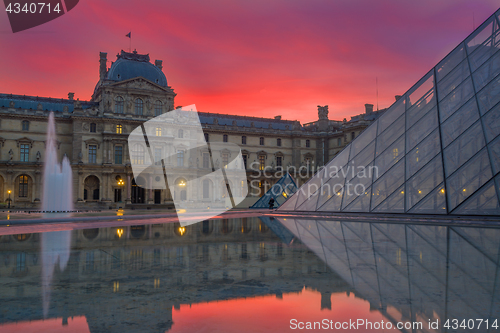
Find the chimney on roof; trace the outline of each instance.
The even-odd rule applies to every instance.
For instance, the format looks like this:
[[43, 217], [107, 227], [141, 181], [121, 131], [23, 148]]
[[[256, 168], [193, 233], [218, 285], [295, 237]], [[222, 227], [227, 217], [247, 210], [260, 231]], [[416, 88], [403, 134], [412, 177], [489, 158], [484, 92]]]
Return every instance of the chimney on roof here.
[[100, 79], [103, 80], [105, 79], [107, 72], [107, 53], [103, 52], [100, 52], [100, 57], [99, 64], [100, 62], [99, 73]]
[[365, 104], [365, 112], [366, 114], [370, 114], [374, 111], [373, 110], [374, 105], [372, 104]]
[[396, 95], [395, 98], [396, 102], [397, 101], [403, 96], [399, 95]]
[[162, 70], [163, 66], [162, 65], [162, 60], [155, 60], [155, 66], [161, 70]]
[[276, 120], [281, 120], [282, 116], [280, 115], [276, 116], [273, 118]]
[[71, 92], [69, 92], [68, 95], [68, 99], [70, 100], [74, 100], [74, 97], [75, 93]]

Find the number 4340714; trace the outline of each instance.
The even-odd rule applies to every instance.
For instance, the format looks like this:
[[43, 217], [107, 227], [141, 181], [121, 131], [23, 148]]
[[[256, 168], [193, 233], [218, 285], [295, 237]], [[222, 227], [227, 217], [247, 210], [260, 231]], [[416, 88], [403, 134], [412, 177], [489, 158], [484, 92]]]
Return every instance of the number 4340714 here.
[[496, 318], [491, 324], [488, 319], [484, 320], [485, 319], [464, 319], [460, 323], [458, 319], [448, 319], [443, 326], [448, 329], [456, 330], [460, 328], [465, 330], [466, 329], [470, 330], [484, 328], [489, 329], [490, 327], [495, 329], [499, 329], [498, 323]]
[[59, 13], [61, 10], [58, 2], [55, 7], [51, 8], [50, 3], [26, 3], [21, 7], [21, 3], [9, 3], [5, 10], [9, 13], [13, 13], [17, 14], [22, 12], [26, 13], [37, 14], [41, 14], [44, 10], [48, 13], [55, 12]]

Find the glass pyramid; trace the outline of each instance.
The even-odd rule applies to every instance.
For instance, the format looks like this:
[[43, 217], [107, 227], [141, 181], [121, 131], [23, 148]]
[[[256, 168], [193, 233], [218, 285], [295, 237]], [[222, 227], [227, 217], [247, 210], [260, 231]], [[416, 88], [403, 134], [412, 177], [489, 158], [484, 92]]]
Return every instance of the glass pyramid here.
[[288, 172], [281, 178], [253, 205], [249, 208], [269, 208], [269, 200], [274, 197], [275, 203], [275, 207], [279, 207], [291, 196], [296, 192], [298, 188], [296, 184], [291, 175]]
[[333, 211], [393, 213], [482, 215], [500, 215], [500, 74], [500, 10], [498, 10], [431, 70], [351, 143], [305, 184], [282, 206], [279, 210], [314, 211]]

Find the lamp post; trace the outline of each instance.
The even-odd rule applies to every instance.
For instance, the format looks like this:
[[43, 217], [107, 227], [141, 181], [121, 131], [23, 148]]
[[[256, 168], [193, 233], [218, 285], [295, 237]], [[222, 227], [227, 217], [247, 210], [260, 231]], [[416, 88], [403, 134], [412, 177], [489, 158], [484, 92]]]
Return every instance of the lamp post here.
[[9, 196], [7, 200], [8, 202], [8, 209], [10, 209], [11, 205], [11, 200], [12, 200], [10, 196], [11, 192], [11, 190], [8, 190], [8, 192]]

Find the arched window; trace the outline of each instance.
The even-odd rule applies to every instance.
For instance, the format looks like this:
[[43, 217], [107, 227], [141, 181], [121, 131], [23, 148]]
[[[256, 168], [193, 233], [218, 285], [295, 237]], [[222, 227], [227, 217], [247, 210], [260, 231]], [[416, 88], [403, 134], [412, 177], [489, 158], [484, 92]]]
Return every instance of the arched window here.
[[183, 138], [183, 130], [181, 129], [179, 129], [178, 134], [178, 138]]
[[132, 154], [131, 163], [134, 164], [144, 164], [144, 160], [145, 154], [144, 149], [141, 145], [137, 144], [133, 147]]
[[310, 141], [308, 138], [306, 141], [306, 147], [309, 148], [310, 146]]
[[228, 136], [229, 135], [225, 134], [223, 136], [223, 142], [228, 142]]
[[155, 111], [155, 116], [158, 116], [162, 114], [163, 112], [163, 103], [159, 100], [158, 99], [155, 103], [154, 109]]
[[135, 101], [135, 114], [138, 115], [143, 115], [143, 103], [142, 99], [138, 98]]
[[90, 132], [95, 133], [96, 131], [96, 125], [95, 123], [91, 123], [90, 126]]
[[278, 138], [277, 141], [277, 146], [279, 146], [279, 148], [282, 144], [281, 138]]
[[115, 113], [120, 113], [120, 114], [124, 113], [124, 100], [121, 96], [117, 96], [115, 99]]
[[22, 130], [25, 131], [29, 131], [29, 121], [25, 120], [23, 121], [22, 122]]
[[263, 147], [264, 143], [264, 137], [260, 137], [259, 141], [260, 145], [262, 145]]
[[19, 176], [19, 197], [28, 197], [28, 176], [26, 175], [23, 175]]

